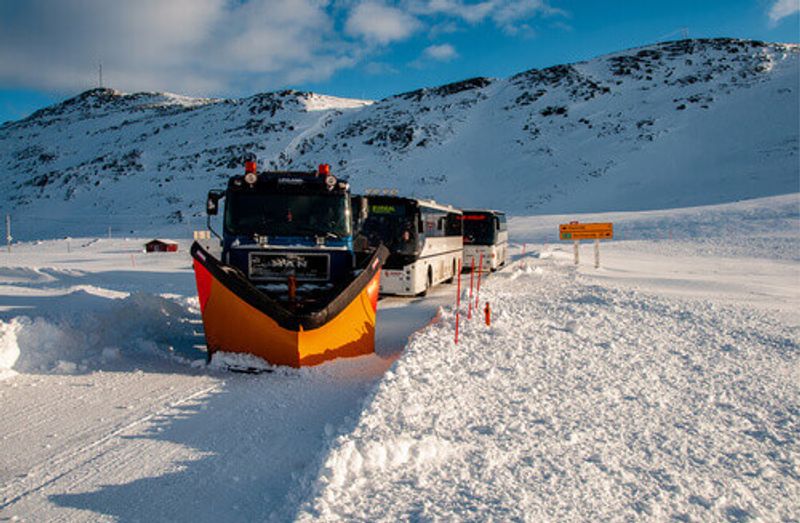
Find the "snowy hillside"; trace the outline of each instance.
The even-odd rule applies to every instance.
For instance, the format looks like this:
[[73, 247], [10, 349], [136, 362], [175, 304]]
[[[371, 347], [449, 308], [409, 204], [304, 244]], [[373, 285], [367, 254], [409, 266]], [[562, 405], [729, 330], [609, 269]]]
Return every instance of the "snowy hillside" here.
[[443, 86], [401, 94], [374, 103], [290, 91], [262, 94], [238, 100], [194, 99], [168, 94], [124, 94], [110, 90], [93, 90], [0, 128], [0, 207], [14, 217], [14, 234], [18, 239], [104, 233], [110, 226], [115, 232], [160, 231], [182, 236], [201, 226], [204, 195], [209, 188], [220, 187], [227, 176], [239, 170], [244, 153], [256, 152], [262, 168], [311, 168], [322, 161], [333, 164], [336, 173], [350, 178], [355, 188], [396, 187], [405, 193], [434, 198], [458, 205], [498, 207], [519, 214], [655, 209], [718, 203], [798, 191], [798, 89], [800, 50], [797, 46], [725, 39], [677, 41], [634, 49], [580, 63], [524, 72], [506, 79], [477, 78]]

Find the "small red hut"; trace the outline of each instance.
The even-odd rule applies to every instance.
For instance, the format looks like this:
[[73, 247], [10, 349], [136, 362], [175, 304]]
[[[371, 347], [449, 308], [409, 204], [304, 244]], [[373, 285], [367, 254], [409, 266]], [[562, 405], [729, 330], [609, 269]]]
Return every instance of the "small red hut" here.
[[155, 239], [145, 244], [146, 252], [177, 252], [178, 248], [178, 243], [174, 241], [161, 239]]

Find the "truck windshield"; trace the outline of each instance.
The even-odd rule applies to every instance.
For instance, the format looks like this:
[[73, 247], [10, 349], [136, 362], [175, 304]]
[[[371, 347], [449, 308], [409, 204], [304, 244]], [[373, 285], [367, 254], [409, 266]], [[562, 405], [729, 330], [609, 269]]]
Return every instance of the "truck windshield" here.
[[474, 214], [464, 214], [462, 219], [463, 221], [463, 236], [465, 245], [493, 245], [496, 239], [495, 227], [495, 223], [492, 214], [476, 213]]
[[372, 246], [382, 243], [389, 249], [391, 253], [412, 254], [416, 253], [417, 235], [416, 220], [417, 214], [415, 209], [402, 203], [387, 203], [370, 201], [368, 217], [364, 223], [362, 230]]
[[318, 194], [308, 195], [241, 193], [228, 194], [225, 213], [225, 228], [234, 235], [255, 234], [270, 236], [319, 236], [343, 238], [351, 235], [350, 203], [349, 198], [341, 194], [324, 195]]

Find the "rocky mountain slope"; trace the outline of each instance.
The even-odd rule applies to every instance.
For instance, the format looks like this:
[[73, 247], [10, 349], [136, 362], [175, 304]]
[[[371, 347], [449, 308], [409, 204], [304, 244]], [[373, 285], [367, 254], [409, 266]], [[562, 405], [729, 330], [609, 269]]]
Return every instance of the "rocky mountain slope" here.
[[376, 102], [344, 99], [295, 91], [267, 93], [241, 99], [196, 99], [161, 93], [125, 94], [107, 89], [95, 89], [0, 127], [0, 208], [13, 216], [18, 238], [101, 233], [112, 229], [183, 233], [203, 225], [204, 194], [241, 169], [243, 154], [256, 153], [261, 168], [309, 169], [322, 162], [332, 163], [336, 175], [348, 177], [356, 189], [394, 187], [404, 193], [460, 205], [502, 208], [516, 214], [530, 214], [652, 209], [718, 203], [798, 191], [800, 46], [728, 39], [670, 41], [577, 63], [524, 72], [506, 79], [475, 78], [447, 85], [404, 93]]

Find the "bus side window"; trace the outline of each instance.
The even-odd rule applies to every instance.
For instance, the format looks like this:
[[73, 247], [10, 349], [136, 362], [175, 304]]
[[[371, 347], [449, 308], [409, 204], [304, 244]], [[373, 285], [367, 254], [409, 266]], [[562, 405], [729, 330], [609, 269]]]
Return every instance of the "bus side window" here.
[[444, 230], [445, 217], [439, 217], [437, 221], [437, 230], [442, 231]]

